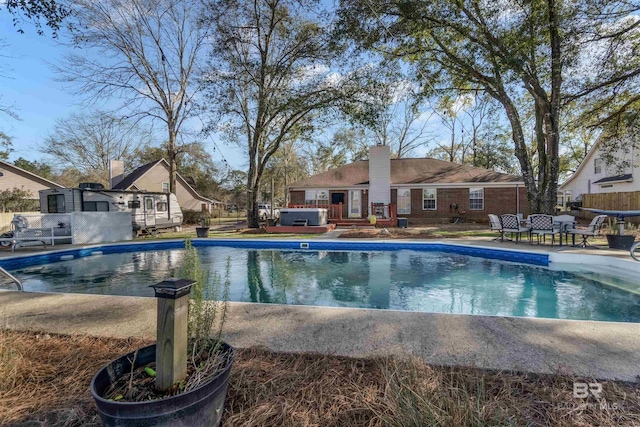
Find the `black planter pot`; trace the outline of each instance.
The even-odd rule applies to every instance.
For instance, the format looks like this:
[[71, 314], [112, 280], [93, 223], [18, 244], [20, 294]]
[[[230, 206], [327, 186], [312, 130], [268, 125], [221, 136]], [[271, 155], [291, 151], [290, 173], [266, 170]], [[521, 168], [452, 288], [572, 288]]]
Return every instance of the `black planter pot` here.
[[608, 242], [609, 247], [613, 249], [619, 249], [630, 250], [635, 240], [635, 237], [631, 235], [627, 236], [613, 235], [609, 234], [606, 235]]
[[[108, 400], [101, 397], [105, 390], [117, 379], [131, 372], [131, 362], [134, 352], [119, 358], [101, 369], [91, 381], [90, 389], [96, 403], [99, 415], [104, 426], [112, 427], [121, 426], [131, 427], [164, 426], [188, 427], [205, 426], [219, 426], [223, 411], [230, 371], [234, 358], [234, 349], [224, 342], [220, 351], [229, 352], [228, 364], [222, 372], [198, 388], [172, 397], [143, 402], [120, 402]], [[139, 350], [135, 362], [134, 369], [155, 361], [155, 344]]]
[[208, 235], [210, 228], [208, 227], [196, 227], [196, 231], [198, 239], [199, 238], [208, 237]]

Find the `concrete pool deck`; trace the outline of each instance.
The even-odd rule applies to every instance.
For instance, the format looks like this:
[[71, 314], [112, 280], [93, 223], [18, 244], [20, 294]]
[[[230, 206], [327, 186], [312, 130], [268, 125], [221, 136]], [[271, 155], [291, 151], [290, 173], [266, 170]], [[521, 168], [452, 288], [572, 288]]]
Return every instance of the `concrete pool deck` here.
[[[602, 379], [636, 381], [640, 372], [640, 324], [424, 313], [383, 310], [356, 309], [241, 303], [230, 303], [230, 311], [225, 330], [225, 339], [237, 347], [264, 346], [273, 351], [288, 352], [313, 352], [358, 357], [385, 355], [415, 355], [432, 364], [442, 365], [473, 366], [489, 369], [544, 373], [559, 372]], [[0, 326], [18, 330], [33, 329], [66, 334], [85, 334], [108, 337], [137, 337], [151, 339], [155, 337], [156, 301], [152, 298], [73, 294], [56, 294], [4, 291], [0, 293]]]

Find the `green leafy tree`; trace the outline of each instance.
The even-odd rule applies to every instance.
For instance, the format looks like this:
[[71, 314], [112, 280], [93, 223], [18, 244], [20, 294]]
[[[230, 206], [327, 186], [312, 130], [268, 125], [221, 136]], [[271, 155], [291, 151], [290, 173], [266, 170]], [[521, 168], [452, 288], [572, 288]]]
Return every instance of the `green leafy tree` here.
[[13, 22], [19, 32], [24, 33], [22, 26], [25, 20], [32, 22], [36, 27], [38, 34], [43, 34], [42, 24], [51, 29], [56, 36], [64, 19], [71, 13], [71, 9], [62, 2], [58, 2], [54, 0], [8, 0], [4, 2], [4, 6], [13, 17]]
[[18, 159], [14, 161], [14, 165], [29, 172], [33, 173], [43, 178], [50, 180], [54, 180], [55, 176], [53, 168], [50, 164], [44, 162], [38, 161], [30, 161], [20, 156]]
[[[484, 91], [502, 106], [511, 129], [513, 146], [527, 190], [531, 211], [552, 213], [555, 207], [560, 164], [560, 126], [563, 100], [569, 94], [565, 79], [576, 70], [570, 68], [575, 62], [583, 37], [593, 25], [594, 19], [600, 22], [611, 12], [619, 12], [626, 2], [598, 0], [596, 6], [588, 1], [566, 2], [536, 0], [527, 2], [478, 2], [474, 0], [396, 1], [344, 0], [339, 12], [341, 33], [366, 48], [373, 48], [406, 60], [417, 72], [417, 77], [427, 93], [458, 92], [474, 88]], [[532, 111], [537, 160], [535, 165], [528, 146], [522, 116], [525, 111]], [[526, 105], [518, 102], [518, 98], [526, 100]]]
[[0, 131], [0, 160], [8, 160], [9, 155], [13, 150], [13, 146], [11, 137]]

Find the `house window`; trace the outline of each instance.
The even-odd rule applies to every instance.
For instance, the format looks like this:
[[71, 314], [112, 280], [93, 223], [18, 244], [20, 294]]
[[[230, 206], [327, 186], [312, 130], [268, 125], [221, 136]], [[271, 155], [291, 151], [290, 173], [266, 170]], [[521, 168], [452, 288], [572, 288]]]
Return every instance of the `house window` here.
[[423, 189], [423, 210], [436, 210], [437, 206], [437, 189], [433, 188]]
[[470, 196], [469, 203], [469, 210], [484, 210], [484, 188], [470, 188], [469, 191]]
[[170, 190], [170, 186], [169, 182], [162, 182], [162, 192], [169, 192]]
[[109, 211], [109, 206], [108, 202], [104, 201], [98, 201], [92, 202], [88, 201], [90, 202], [83, 202], [83, 211], [96, 212], [105, 212]]
[[411, 214], [411, 190], [402, 188], [397, 190], [397, 214]]
[[201, 211], [203, 212], [207, 212], [209, 211], [208, 206], [208, 204], [206, 203], [201, 203]]
[[65, 213], [65, 197], [61, 193], [56, 195], [48, 195], [47, 197], [48, 209], [48, 213]]
[[313, 189], [315, 190], [305, 190], [305, 205], [329, 205], [329, 191], [324, 189], [317, 189], [319, 190]]
[[600, 174], [602, 171], [603, 160], [601, 158], [597, 158], [595, 159], [594, 160], [594, 174]]

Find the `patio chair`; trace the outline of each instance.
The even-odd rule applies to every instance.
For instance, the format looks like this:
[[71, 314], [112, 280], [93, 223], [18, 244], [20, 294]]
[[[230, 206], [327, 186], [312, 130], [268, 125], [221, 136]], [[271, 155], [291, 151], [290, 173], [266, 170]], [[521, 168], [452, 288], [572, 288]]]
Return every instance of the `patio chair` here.
[[568, 230], [575, 228], [576, 223], [576, 219], [573, 215], [564, 215], [554, 216], [553, 219], [554, 223], [560, 230], [560, 246], [562, 243], [563, 233], [567, 237], [566, 241], [568, 245], [568, 233], [567, 235]]
[[533, 214], [529, 216], [530, 226], [530, 244], [532, 244], [532, 238], [535, 234], [539, 245], [541, 235], [546, 243], [546, 235], [551, 235], [551, 245], [553, 246], [555, 239], [555, 233], [561, 233], [559, 226], [554, 225], [554, 221], [552, 215], [538, 214]]
[[529, 235], [530, 227], [523, 227], [519, 218], [517, 215], [510, 214], [506, 214], [501, 216], [502, 228], [502, 237], [506, 233], [510, 233], [515, 236], [516, 241], [516, 245], [520, 239], [522, 234], [525, 233]]
[[[572, 238], [573, 246], [584, 247], [582, 248], [591, 247], [596, 247], [588, 243], [588, 237], [595, 237], [599, 235], [607, 215], [599, 215], [593, 218], [587, 229], [572, 228], [567, 230], [567, 234], [571, 234]], [[575, 243], [575, 235], [580, 235], [583, 239], [581, 243], [577, 245]]]
[[499, 232], [499, 236], [492, 240], [499, 240], [497, 239], [503, 240], [503, 229], [502, 224], [499, 217], [497, 215], [493, 214], [488, 214], [490, 226], [491, 231], [497, 231]]

